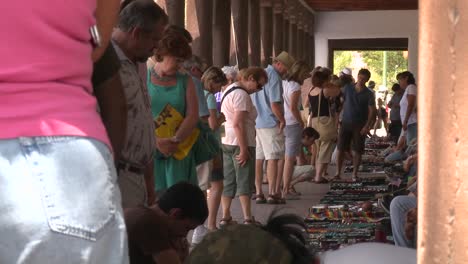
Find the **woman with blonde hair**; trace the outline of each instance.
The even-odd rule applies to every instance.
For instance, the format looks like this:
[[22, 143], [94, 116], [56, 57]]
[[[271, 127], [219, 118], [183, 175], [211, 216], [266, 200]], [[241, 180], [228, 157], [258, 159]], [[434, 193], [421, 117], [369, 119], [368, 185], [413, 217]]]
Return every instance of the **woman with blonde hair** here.
[[[285, 164], [283, 174], [283, 189], [281, 193], [283, 199], [296, 199], [299, 197], [289, 192], [291, 180], [294, 169], [294, 163], [301, 150], [301, 145], [302, 131], [305, 125], [300, 113], [301, 97], [301, 86], [305, 80], [310, 76], [311, 69], [307, 63], [303, 61], [297, 61], [288, 72], [287, 79], [283, 81], [284, 116], [285, 116], [286, 125], [284, 130], [285, 140]], [[277, 181], [277, 192], [279, 193], [281, 181]]]
[[225, 131], [225, 135], [222, 139], [224, 182], [224, 189], [222, 199], [223, 216], [220, 222], [221, 226], [227, 225], [233, 223], [230, 209], [233, 198], [237, 195], [239, 197], [244, 217], [244, 224], [251, 224], [255, 222], [251, 212], [251, 204], [250, 197], [254, 189], [255, 175], [255, 148], [256, 144], [255, 135], [255, 121], [257, 116], [257, 112], [249, 95], [260, 91], [268, 80], [266, 72], [262, 68], [254, 67], [240, 71], [238, 81], [233, 83], [226, 88], [221, 101], [221, 112], [226, 116]]
[[[204, 73], [201, 79], [204, 85], [205, 91], [205, 96], [210, 114], [208, 121], [210, 127], [214, 132], [221, 146], [220, 127], [226, 121], [224, 114], [218, 112], [216, 100], [214, 94], [220, 92], [222, 87], [228, 82], [223, 72], [218, 67], [209, 67]], [[220, 155], [214, 158], [210, 163], [211, 176], [210, 177], [210, 185], [208, 201], [209, 214], [207, 226], [209, 230], [216, 230], [216, 217], [220, 205], [222, 190], [223, 192], [223, 182], [224, 178], [223, 174], [222, 157], [222, 152]]]

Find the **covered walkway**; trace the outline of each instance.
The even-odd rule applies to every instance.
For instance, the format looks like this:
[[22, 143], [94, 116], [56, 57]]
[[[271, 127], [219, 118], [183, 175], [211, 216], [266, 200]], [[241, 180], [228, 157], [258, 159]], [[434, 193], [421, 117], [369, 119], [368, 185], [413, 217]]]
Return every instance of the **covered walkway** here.
[[[468, 213], [465, 173], [467, 165], [467, 137], [462, 133], [467, 127], [464, 103], [468, 97], [466, 93], [467, 53], [468, 6], [466, 1], [452, 0], [448, 1], [430, 0], [419, 1], [413, 0], [259, 0], [156, 0], [168, 13], [172, 23], [186, 27], [194, 37], [193, 50], [211, 66], [237, 65], [241, 68], [260, 65], [266, 66], [271, 58], [283, 50], [287, 51], [297, 59], [304, 60], [311, 65], [330, 66], [331, 43], [336, 40], [379, 39], [403, 38], [407, 40], [408, 60], [408, 69], [416, 75], [418, 85], [421, 89], [418, 104], [420, 152], [422, 157], [419, 161], [420, 174], [424, 176], [419, 187], [418, 263], [464, 263], [468, 257], [465, 237], [468, 232], [464, 223]], [[291, 210], [300, 214], [326, 191], [326, 186], [304, 185], [298, 188], [306, 194], [303, 200], [289, 203]], [[260, 221], [265, 219], [272, 207], [254, 206]]]

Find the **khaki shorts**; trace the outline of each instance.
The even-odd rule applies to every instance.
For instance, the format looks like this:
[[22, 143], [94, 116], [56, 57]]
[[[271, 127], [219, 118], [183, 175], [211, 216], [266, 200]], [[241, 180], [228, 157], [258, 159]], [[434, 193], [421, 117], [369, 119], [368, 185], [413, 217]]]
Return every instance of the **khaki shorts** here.
[[315, 142], [317, 149], [317, 157], [316, 159], [317, 163], [323, 164], [327, 164], [331, 162], [332, 155], [336, 145], [335, 141], [331, 140], [324, 141], [318, 140], [315, 141]]
[[145, 179], [143, 174], [136, 174], [136, 173], [124, 170], [119, 170], [118, 175], [118, 184], [121, 192], [122, 200], [122, 208], [129, 208], [141, 206], [146, 205], [147, 201], [147, 195]]
[[279, 128], [276, 127], [272, 128], [268, 128], [256, 129], [256, 159], [261, 160], [277, 160], [284, 159], [285, 153], [285, 139], [283, 133], [279, 134]]
[[255, 151], [254, 147], [249, 147], [248, 150], [251, 157], [244, 166], [240, 166], [237, 162], [236, 157], [240, 152], [239, 146], [223, 145], [222, 148], [223, 149], [224, 179], [223, 183], [224, 185], [223, 196], [230, 197], [241, 196], [246, 195], [250, 196], [255, 189]]

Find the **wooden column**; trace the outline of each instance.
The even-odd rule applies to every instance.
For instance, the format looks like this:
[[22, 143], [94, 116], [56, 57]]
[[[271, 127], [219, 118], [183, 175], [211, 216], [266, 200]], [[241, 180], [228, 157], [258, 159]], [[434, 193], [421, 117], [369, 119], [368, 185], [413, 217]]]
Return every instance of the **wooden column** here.
[[468, 55], [468, 1], [453, 1], [425, 0], [419, 2], [419, 74], [416, 78], [418, 85], [418, 176], [418, 264], [453, 263], [466, 263], [468, 258], [468, 227], [466, 223], [468, 216], [468, 144], [468, 117], [466, 105], [468, 98], [468, 66], [466, 62]]
[[303, 42], [304, 34], [302, 24], [298, 23], [300, 24], [297, 24], [297, 35], [296, 40], [297, 38], [296, 49], [296, 57], [294, 57], [298, 60], [302, 60], [303, 58]]
[[213, 7], [213, 65], [220, 67], [222, 67], [229, 64], [230, 50], [231, 25], [231, 21], [230, 17], [231, 15], [230, 0], [214, 0]]
[[262, 2], [260, 13], [261, 35], [261, 48], [262, 52], [261, 61], [262, 66], [265, 67], [271, 62], [272, 52], [273, 44], [272, 46], [273, 38], [273, 34], [272, 19], [273, 13], [271, 4], [266, 3]]
[[242, 69], [248, 67], [248, 12], [246, 12], [248, 9], [248, 0], [231, 0], [231, 8], [233, 25], [234, 33], [234, 45], [236, 56], [236, 60], [238, 63], [239, 69]]
[[289, 21], [286, 17], [284, 13], [283, 14], [283, 50], [288, 52], [288, 53], [290, 52], [289, 45], [289, 30], [290, 26], [289, 25]]
[[276, 56], [283, 51], [283, 18], [282, 7], [281, 5], [278, 5], [274, 6], [273, 29], [273, 44], [274, 56]]
[[169, 18], [169, 24], [178, 25], [176, 26], [184, 27], [185, 23], [185, 0], [165, 0], [165, 5], [167, 14]]
[[309, 62], [311, 67], [315, 67], [315, 24], [314, 19], [315, 19], [314, 15], [312, 15], [310, 16], [309, 25], [309, 36], [308, 34], [310, 52], [309, 53]]
[[260, 0], [249, 0], [249, 17], [248, 21], [249, 25], [249, 66], [261, 66], [261, 46], [260, 23]]
[[311, 67], [315, 67], [315, 39], [314, 34], [308, 36], [309, 40], [310, 54], [309, 58]]
[[213, 0], [187, 0], [186, 28], [191, 34], [193, 38], [192, 49], [193, 54], [199, 56], [203, 61], [209, 65], [212, 65], [213, 49], [212, 43], [213, 43], [212, 29], [213, 15]]
[[289, 40], [288, 44], [289, 48], [289, 52], [293, 57], [297, 57], [297, 26], [294, 20], [290, 20], [289, 29]]
[[310, 52], [309, 45], [309, 39], [308, 26], [305, 24], [304, 23], [303, 30], [302, 47], [302, 51], [303, 55], [302, 60], [308, 63], [309, 63], [309, 50]]

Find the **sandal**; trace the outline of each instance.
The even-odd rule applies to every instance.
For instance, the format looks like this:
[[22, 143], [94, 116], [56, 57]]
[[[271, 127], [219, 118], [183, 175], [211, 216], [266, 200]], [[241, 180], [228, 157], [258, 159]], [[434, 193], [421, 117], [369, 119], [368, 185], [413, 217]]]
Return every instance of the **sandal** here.
[[270, 204], [286, 204], [286, 200], [282, 198], [277, 195], [269, 195], [267, 199], [267, 203]]
[[260, 223], [256, 221], [254, 217], [250, 218], [252, 219], [245, 219], [243, 222], [244, 225], [259, 225]]
[[315, 179], [314, 182], [316, 184], [328, 184], [329, 182], [327, 179], [323, 178], [321, 178], [321, 179], [317, 181]]
[[281, 197], [277, 197], [276, 200], [277, 200], [277, 204], [286, 204], [286, 199]]
[[232, 217], [232, 216], [228, 218], [222, 218], [219, 223], [219, 227], [222, 228], [223, 228], [230, 225], [232, 225], [238, 223], [234, 221]]
[[254, 197], [256, 198], [254, 199], [257, 205], [258, 204], [264, 204], [268, 201], [265, 198], [264, 194], [256, 194]]
[[302, 195], [300, 192], [296, 192], [298, 191], [294, 188], [296, 187], [290, 187], [289, 189], [289, 193], [291, 193], [291, 194], [299, 196]]
[[342, 179], [340, 175], [336, 175], [329, 179], [330, 182], [337, 182], [342, 180]]
[[267, 199], [266, 200], [267, 204], [278, 204], [277, 198], [273, 195], [269, 195]]

